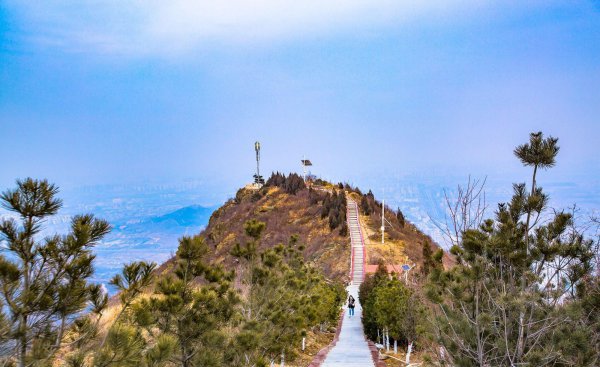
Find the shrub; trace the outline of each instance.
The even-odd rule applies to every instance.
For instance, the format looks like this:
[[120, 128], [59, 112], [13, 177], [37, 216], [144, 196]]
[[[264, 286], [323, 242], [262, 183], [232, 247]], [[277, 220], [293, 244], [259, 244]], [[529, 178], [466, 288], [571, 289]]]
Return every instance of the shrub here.
[[291, 173], [287, 177], [283, 174], [277, 172], [272, 174], [265, 184], [265, 186], [274, 186], [282, 188], [286, 193], [295, 195], [298, 191], [306, 188], [305, 182], [302, 177], [295, 173]]

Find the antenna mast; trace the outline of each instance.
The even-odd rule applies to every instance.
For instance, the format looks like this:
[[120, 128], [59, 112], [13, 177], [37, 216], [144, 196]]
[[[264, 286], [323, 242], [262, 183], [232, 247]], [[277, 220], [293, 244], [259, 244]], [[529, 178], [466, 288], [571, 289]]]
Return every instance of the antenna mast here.
[[382, 213], [381, 222], [382, 220], [381, 231], [382, 236], [381, 239], [381, 243], [384, 244], [384, 240], [385, 224], [385, 219], [384, 215], [385, 207], [385, 200], [386, 199], [382, 198]]
[[255, 186], [259, 188], [263, 186], [264, 184], [264, 180], [263, 178], [260, 174], [259, 166], [260, 158], [260, 148], [261, 150], [260, 142], [256, 141], [255, 143], [256, 161], [256, 173], [254, 176], [254, 182]]
[[259, 178], [260, 176], [259, 166], [260, 156], [260, 142], [256, 141], [255, 144], [256, 159], [257, 165], [256, 174]]

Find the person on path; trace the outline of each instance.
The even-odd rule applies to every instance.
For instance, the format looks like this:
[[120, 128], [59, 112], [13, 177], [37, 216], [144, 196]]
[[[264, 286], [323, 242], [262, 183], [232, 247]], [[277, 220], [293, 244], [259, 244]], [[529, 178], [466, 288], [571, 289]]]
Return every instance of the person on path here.
[[354, 296], [350, 295], [348, 301], [349, 316], [354, 316], [355, 302]]

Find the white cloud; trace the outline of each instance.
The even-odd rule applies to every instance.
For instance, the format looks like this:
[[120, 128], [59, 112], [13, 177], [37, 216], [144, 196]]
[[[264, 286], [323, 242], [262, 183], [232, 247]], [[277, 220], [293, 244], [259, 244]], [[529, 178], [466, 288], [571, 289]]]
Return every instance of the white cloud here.
[[232, 43], [253, 44], [327, 35], [349, 31], [429, 19], [444, 20], [449, 17], [476, 12], [490, 4], [481, 1], [445, 0], [422, 1], [412, 0], [230, 0], [199, 1], [179, 0], [159, 1], [123, 0], [85, 1], [64, 0], [41, 2], [14, 2], [10, 5], [17, 13], [31, 39], [41, 46], [66, 48], [72, 51], [92, 51], [106, 53], [132, 53], [169, 54], [190, 51], [203, 44], [216, 43]]

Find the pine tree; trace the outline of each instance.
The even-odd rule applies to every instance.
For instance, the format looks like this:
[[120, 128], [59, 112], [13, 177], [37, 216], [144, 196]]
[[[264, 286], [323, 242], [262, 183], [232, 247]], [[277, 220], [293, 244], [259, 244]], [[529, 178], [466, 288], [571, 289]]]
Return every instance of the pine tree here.
[[[116, 274], [109, 283], [118, 289], [121, 308], [98, 345], [94, 338], [76, 342], [76, 351], [66, 357], [67, 366], [86, 366], [85, 360], [92, 361], [93, 367], [130, 366], [161, 366], [167, 362], [174, 349], [174, 341], [161, 338], [153, 345], [143, 336], [143, 331], [123, 318], [131, 312], [131, 307], [137, 299], [151, 284], [153, 280], [153, 273], [156, 263], [134, 262], [124, 265], [121, 274]], [[81, 340], [81, 336], [88, 334], [95, 335], [95, 325], [89, 330], [89, 317], [83, 317], [77, 327], [71, 330], [72, 339]], [[96, 324], [101, 320], [97, 319]]]
[[310, 187], [309, 188], [309, 204], [312, 206], [318, 204], [321, 199], [320, 195], [314, 190], [312, 186]]
[[[123, 266], [122, 273], [114, 276], [109, 283], [117, 288], [119, 292], [119, 296], [122, 306], [121, 314], [129, 308], [129, 307], [144, 290], [146, 288], [151, 285], [153, 278], [153, 272], [156, 267], [156, 263], [148, 263], [141, 261], [143, 262], [133, 262]], [[115, 323], [119, 319], [119, 315], [115, 321]]]
[[419, 335], [417, 334], [418, 324], [422, 322], [420, 315], [423, 311], [423, 308], [413, 291], [406, 287], [402, 281], [394, 277], [379, 284], [373, 291], [372, 310], [376, 323], [380, 329], [387, 329], [391, 338], [398, 341], [402, 344], [407, 345], [416, 340]]
[[282, 187], [285, 183], [286, 179], [285, 175], [284, 175], [279, 172], [273, 172], [269, 179], [266, 181], [265, 186], [273, 186]]
[[[235, 313], [235, 307], [238, 302], [237, 296], [231, 287], [232, 273], [225, 272], [222, 268], [208, 264], [204, 260], [209, 248], [201, 236], [185, 237], [180, 238], [174, 274], [163, 277], [157, 282], [153, 296], [141, 300], [134, 306], [133, 319], [136, 325], [150, 332], [156, 328], [166, 340], [173, 340], [175, 352], [171, 358], [181, 367], [203, 365], [220, 366], [224, 365], [224, 352], [222, 347], [226, 340], [223, 328], [228, 324]], [[197, 285], [201, 278], [204, 285]], [[164, 355], [168, 351], [164, 346]], [[155, 343], [155, 349], [160, 345]]]
[[281, 187], [286, 193], [294, 195], [299, 191], [306, 188], [305, 182], [301, 176], [295, 173], [290, 173], [287, 177], [283, 174], [276, 172], [277, 173], [272, 173], [271, 177], [266, 181], [265, 186], [274, 186]]
[[347, 228], [343, 228], [346, 222], [347, 201], [344, 191], [337, 192], [334, 189], [333, 194], [326, 194], [321, 211], [321, 218], [328, 218], [329, 227], [332, 231], [338, 227], [342, 227], [340, 230], [340, 235], [346, 236], [347, 232]]
[[[532, 215], [541, 213], [545, 207], [548, 199], [546, 195], [536, 188], [536, 179], [538, 168], [545, 169], [553, 167], [559, 150], [557, 143], [559, 139], [551, 137], [544, 139], [542, 132], [539, 132], [530, 134], [530, 142], [516, 147], [514, 153], [521, 161], [526, 166], [533, 166], [531, 190], [530, 194], [525, 198], [523, 203], [526, 207], [524, 211], [526, 216], [524, 232], [524, 237], [525, 255], [528, 256], [530, 245], [529, 238], [531, 229], [531, 221]], [[525, 330], [526, 326], [524, 320], [526, 310], [521, 310], [519, 325], [519, 334], [517, 346], [516, 358], [521, 359], [525, 351]], [[527, 278], [521, 277], [522, 292], [525, 292], [527, 285]]]
[[63, 203], [57, 197], [58, 187], [43, 180], [28, 179], [18, 180], [16, 189], [5, 191], [0, 197], [3, 207], [18, 214], [20, 222], [5, 218], [0, 224], [0, 230], [9, 256], [0, 255], [0, 293], [5, 303], [2, 308], [9, 315], [1, 321], [7, 324], [6, 330], [7, 338], [13, 341], [15, 361], [21, 367], [49, 361], [61, 347], [65, 333], [71, 326], [75, 317], [89, 307], [99, 315], [106, 305], [107, 298], [98, 285], [91, 284], [89, 280], [93, 273], [94, 256], [91, 250], [110, 230], [110, 225], [105, 221], [96, 218], [92, 215], [77, 215], [72, 218], [70, 232], [64, 236], [55, 235], [38, 240], [44, 221], [58, 212]]
[[551, 167], [558, 151], [557, 138], [544, 139], [541, 133], [531, 134], [530, 142], [517, 148], [515, 152], [525, 165], [534, 166], [532, 188], [528, 194], [525, 184], [514, 184], [512, 201], [499, 205], [494, 218], [484, 221], [480, 228], [469, 229], [461, 235], [461, 241], [451, 249], [458, 262], [457, 266], [446, 271], [435, 271], [431, 273], [428, 295], [438, 305], [436, 331], [439, 342], [445, 347], [452, 364], [462, 366], [573, 365], [565, 361], [571, 359], [573, 351], [564, 344], [552, 339], [560, 325], [574, 324], [569, 309], [579, 304], [578, 291], [590, 275], [592, 254], [591, 241], [587, 241], [574, 227], [572, 214], [562, 211], [547, 213], [548, 198], [536, 184], [537, 169]]
[[422, 272], [426, 277], [430, 272], [435, 266], [435, 263], [433, 257], [433, 252], [430, 245], [429, 241], [425, 240], [422, 245], [422, 248], [423, 264]]
[[337, 228], [340, 223], [339, 218], [340, 220], [340, 214], [337, 208], [334, 208], [330, 211], [329, 216], [329, 226], [331, 230]]
[[348, 226], [346, 221], [343, 221], [340, 227], [339, 234], [340, 236], [345, 237], [348, 235]]
[[331, 196], [328, 192], [323, 200], [321, 212], [321, 217], [322, 219], [328, 217], [332, 205], [331, 200]]
[[364, 215], [368, 215], [367, 216], [371, 214], [373, 210], [372, 209], [368, 195], [363, 195], [361, 199], [360, 206], [361, 209]]
[[396, 214], [400, 227], [403, 228], [404, 228], [405, 224], [405, 218], [403, 213], [399, 207], [397, 210], [397, 216]]
[[416, 340], [420, 335], [421, 326], [424, 322], [425, 309], [415, 293], [395, 277], [390, 277], [383, 263], [380, 262], [376, 273], [367, 277], [361, 285], [359, 295], [363, 309], [363, 322], [367, 336], [375, 341], [379, 330], [387, 329], [390, 337], [405, 345]]
[[[245, 268], [243, 272], [252, 274], [243, 278], [244, 285], [248, 290], [242, 303], [243, 320], [240, 326], [240, 331], [229, 349], [230, 353], [227, 358], [230, 365], [237, 366], [247, 365], [265, 366], [274, 361], [281, 355], [285, 355], [286, 362], [295, 358], [294, 352], [307, 329], [315, 327], [324, 328], [328, 323], [335, 322], [339, 313], [339, 307], [343, 297], [343, 287], [336, 283], [330, 284], [313, 268], [306, 265], [301, 252], [302, 246], [298, 244], [298, 236], [292, 236], [286, 245], [281, 244], [252, 256], [245, 256], [246, 251], [238, 251], [237, 256], [244, 261]], [[246, 223], [245, 227], [249, 229], [254, 228], [258, 230], [247, 230], [247, 235], [252, 238], [253, 249], [257, 248], [264, 223], [253, 220]]]

